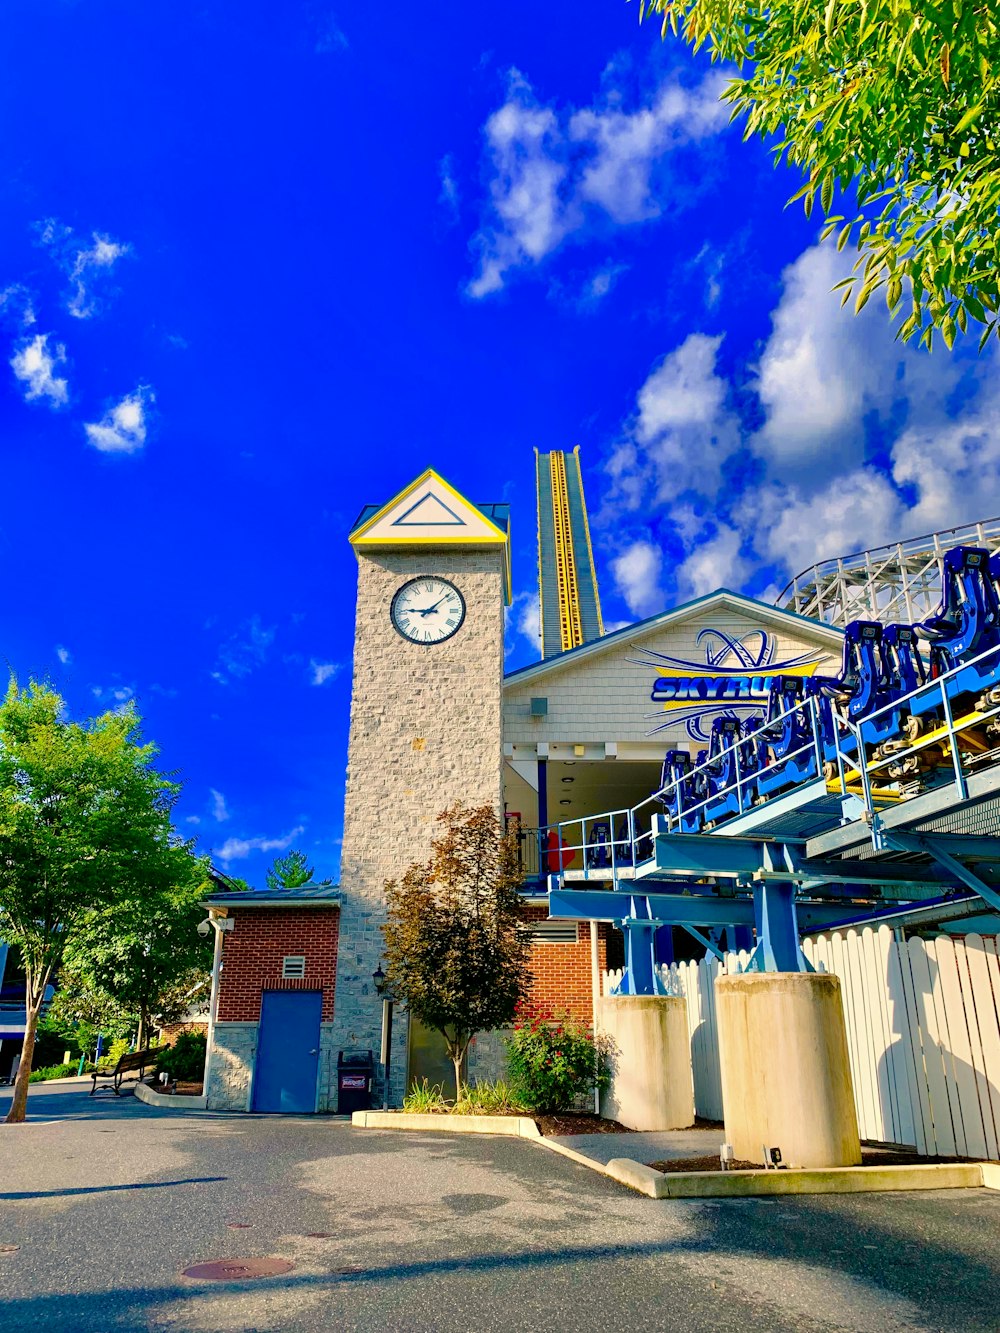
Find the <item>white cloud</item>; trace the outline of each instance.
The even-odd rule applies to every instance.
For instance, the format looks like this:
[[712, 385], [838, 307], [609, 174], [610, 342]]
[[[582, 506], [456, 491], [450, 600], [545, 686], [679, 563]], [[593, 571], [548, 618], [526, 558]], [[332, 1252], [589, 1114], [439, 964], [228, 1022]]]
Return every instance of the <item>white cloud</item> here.
[[72, 661], [72, 656], [68, 649], [61, 645], [57, 645], [55, 651], [58, 659], [62, 665], [69, 665]]
[[67, 305], [69, 312], [77, 318], [85, 319], [94, 314], [97, 308], [95, 299], [88, 286], [93, 271], [109, 270], [119, 258], [128, 252], [129, 247], [95, 232], [92, 237], [93, 243], [90, 247], [79, 249], [74, 257], [70, 275], [74, 285], [74, 291]]
[[453, 220], [457, 220], [459, 212], [460, 198], [459, 188], [456, 180], [454, 162], [451, 155], [447, 154], [439, 161], [439, 177], [441, 185], [439, 200]]
[[637, 394], [637, 409], [622, 441], [616, 446], [605, 468], [612, 480], [608, 503], [611, 509], [640, 510], [645, 504], [673, 502], [688, 489], [713, 498], [721, 485], [724, 465], [742, 445], [738, 419], [728, 406], [728, 383], [716, 371], [717, 354], [723, 338], [694, 333], [656, 365]]
[[186, 822], [193, 825], [200, 825], [202, 821], [200, 816], [196, 815], [190, 815], [186, 817]]
[[764, 540], [767, 553], [792, 574], [819, 560], [849, 554], [877, 545], [898, 530], [903, 514], [903, 504], [888, 479], [874, 468], [863, 468], [834, 478], [823, 490], [807, 497], [792, 489], [783, 495], [777, 517], [766, 533]]
[[253, 851], [266, 852], [286, 850], [296, 838], [305, 831], [304, 826], [300, 825], [293, 828], [286, 836], [276, 838], [260, 837], [245, 839], [230, 837], [215, 854], [224, 862], [247, 858]]
[[125, 710], [130, 701], [135, 698], [135, 691], [133, 687], [126, 684], [112, 684], [107, 686], [91, 686], [91, 694], [100, 706], [109, 709], [113, 712], [120, 713]]
[[923, 404], [936, 401], [953, 386], [956, 376], [955, 362], [947, 356], [930, 358], [917, 349], [896, 343], [884, 309], [875, 298], [859, 316], [840, 306], [841, 294], [830, 289], [851, 271], [851, 258], [830, 243], [810, 247], [784, 272], [782, 297], [772, 316], [773, 327], [761, 357], [757, 392], [767, 418], [753, 445], [777, 473], [787, 477], [794, 471], [806, 483], [820, 456], [827, 476], [831, 469], [857, 467], [865, 460], [865, 418], [870, 412], [885, 423], [895, 403], [909, 401], [911, 411]]
[[70, 278], [70, 293], [65, 308], [77, 319], [88, 319], [98, 311], [99, 303], [93, 288], [95, 281], [100, 284], [119, 259], [130, 252], [130, 246], [98, 232], [92, 232], [90, 243], [82, 243], [74, 237], [72, 229], [51, 218], [35, 225], [40, 244], [48, 249], [57, 265]]
[[332, 14], [327, 14], [322, 20], [319, 27], [315, 48], [316, 54], [327, 54], [344, 51], [349, 48], [349, 40]]
[[219, 649], [217, 668], [210, 674], [219, 684], [228, 685], [231, 678], [243, 678], [266, 662], [276, 636], [276, 627], [263, 627], [259, 615], [254, 615], [226, 640]]
[[[505, 628], [508, 634], [512, 633], [523, 637], [535, 652], [541, 652], [541, 633], [540, 604], [537, 590], [526, 590], [515, 595], [510, 606], [505, 609]], [[514, 643], [508, 639], [507, 652], [513, 651]]]
[[516, 70], [511, 72], [507, 102], [489, 117], [484, 130], [494, 174], [490, 189], [494, 223], [480, 234], [474, 243], [481, 253], [480, 271], [467, 290], [476, 299], [502, 288], [506, 271], [526, 261], [536, 262], [555, 248], [575, 222], [575, 212], [560, 200], [560, 191], [569, 169], [559, 156], [565, 151], [556, 113], [538, 105], [529, 86]]
[[932, 531], [1000, 513], [1000, 389], [995, 370], [992, 383], [984, 390], [982, 400], [954, 421], [922, 419], [903, 431], [892, 447], [892, 476], [898, 486], [915, 497], [905, 521], [909, 536]]
[[10, 360], [15, 376], [25, 386], [24, 395], [26, 400], [48, 399], [51, 405], [66, 404], [68, 397], [68, 384], [66, 379], [57, 375], [57, 370], [65, 361], [65, 347], [61, 344], [56, 344], [50, 349], [47, 334], [38, 334], [32, 339], [21, 343]]
[[14, 322], [24, 330], [36, 323], [32, 297], [27, 288], [20, 284], [13, 284], [0, 292], [0, 310], [4, 315], [6, 320]]
[[690, 183], [684, 193], [665, 189], [655, 174], [672, 152], [722, 130], [728, 121], [728, 111], [718, 100], [726, 79], [715, 71], [690, 90], [673, 79], [660, 89], [649, 104], [631, 112], [622, 109], [620, 95], [613, 92], [596, 106], [561, 112], [539, 103], [528, 81], [515, 69], [509, 76], [506, 102], [488, 118], [484, 130], [490, 179], [487, 215], [471, 246], [479, 257], [478, 273], [467, 288], [470, 295], [478, 299], [501, 289], [510, 270], [541, 261], [571, 235], [593, 224], [631, 225], [659, 215], [665, 198], [675, 207], [692, 195]]
[[739, 590], [750, 565], [740, 554], [743, 538], [737, 530], [725, 524], [720, 524], [714, 536], [700, 541], [677, 569], [677, 582], [681, 595], [695, 597], [705, 596], [722, 587]]
[[695, 141], [721, 131], [729, 122], [729, 111], [720, 99], [729, 79], [715, 71], [690, 91], [674, 80], [663, 87], [651, 105], [629, 114], [617, 106], [577, 111], [570, 119], [568, 130], [570, 139], [589, 148], [592, 154], [578, 185], [581, 197], [600, 206], [619, 224], [635, 223], [658, 215], [662, 207], [651, 191], [651, 173], [655, 162], [680, 144]]
[[229, 817], [226, 801], [224, 795], [216, 789], [211, 788], [209, 789], [212, 802], [212, 816], [216, 822], [225, 822]]
[[[668, 590], [682, 596], [706, 594], [718, 587], [767, 583], [771, 593], [789, 575], [824, 559], [852, 554], [899, 538], [958, 525], [1000, 513], [1000, 357], [925, 352], [897, 344], [885, 312], [874, 310], [856, 318], [829, 289], [842, 276], [844, 259], [828, 246], [811, 246], [787, 270], [758, 367], [731, 384], [719, 369], [720, 338], [694, 333], [652, 368], [604, 466], [611, 482], [599, 525], [627, 548], [610, 562], [617, 588], [633, 613], [646, 614], [659, 608]], [[756, 389], [763, 416], [750, 403], [745, 420], [736, 412]], [[680, 557], [672, 568], [666, 567], [660, 547]]]
[[315, 686], [321, 686], [335, 677], [342, 667], [340, 663], [324, 663], [310, 658], [311, 684]]
[[586, 310], [595, 310], [600, 303], [610, 292], [621, 275], [628, 271], [628, 265], [619, 263], [609, 263], [596, 271], [585, 283], [577, 302], [580, 307]]
[[648, 541], [639, 540], [634, 542], [619, 555], [611, 561], [611, 568], [617, 590], [635, 615], [642, 617], [654, 614], [665, 608], [665, 599], [660, 584], [662, 568], [662, 553], [659, 547]]
[[139, 386], [134, 393], [127, 395], [107, 411], [99, 423], [86, 423], [84, 428], [90, 443], [100, 451], [111, 453], [134, 453], [142, 448], [146, 440], [147, 428], [146, 417], [147, 405], [155, 399], [152, 391], [146, 386]]

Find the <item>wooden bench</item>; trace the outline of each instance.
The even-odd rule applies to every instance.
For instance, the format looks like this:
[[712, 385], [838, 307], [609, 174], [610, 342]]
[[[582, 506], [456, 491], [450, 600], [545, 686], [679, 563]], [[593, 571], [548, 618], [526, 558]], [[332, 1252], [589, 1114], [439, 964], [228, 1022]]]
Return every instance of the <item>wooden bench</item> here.
[[91, 1074], [93, 1084], [89, 1095], [93, 1095], [98, 1089], [99, 1081], [110, 1086], [100, 1090], [112, 1090], [117, 1097], [120, 1093], [120, 1088], [125, 1074], [136, 1072], [138, 1081], [143, 1080], [147, 1068], [154, 1073], [157, 1053], [150, 1049], [140, 1051], [123, 1054], [119, 1059], [113, 1070], [95, 1071]]

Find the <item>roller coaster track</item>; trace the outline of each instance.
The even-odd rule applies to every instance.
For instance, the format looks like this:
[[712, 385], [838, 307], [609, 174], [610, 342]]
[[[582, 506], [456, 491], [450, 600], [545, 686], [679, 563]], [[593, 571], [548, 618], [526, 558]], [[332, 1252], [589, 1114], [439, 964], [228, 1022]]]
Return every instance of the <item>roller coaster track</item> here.
[[794, 576], [776, 600], [777, 607], [840, 627], [857, 618], [916, 623], [936, 609], [941, 593], [940, 561], [946, 549], [960, 545], [984, 546], [993, 554], [1000, 551], [1000, 516], [818, 563]]

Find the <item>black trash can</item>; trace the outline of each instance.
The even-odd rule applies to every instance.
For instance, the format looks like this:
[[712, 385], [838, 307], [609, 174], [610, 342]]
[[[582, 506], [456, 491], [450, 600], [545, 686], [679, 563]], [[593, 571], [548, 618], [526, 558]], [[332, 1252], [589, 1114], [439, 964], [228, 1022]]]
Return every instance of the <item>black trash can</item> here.
[[338, 1114], [349, 1114], [355, 1111], [371, 1109], [374, 1063], [372, 1050], [366, 1051], [340, 1051], [338, 1055], [338, 1091], [337, 1108]]

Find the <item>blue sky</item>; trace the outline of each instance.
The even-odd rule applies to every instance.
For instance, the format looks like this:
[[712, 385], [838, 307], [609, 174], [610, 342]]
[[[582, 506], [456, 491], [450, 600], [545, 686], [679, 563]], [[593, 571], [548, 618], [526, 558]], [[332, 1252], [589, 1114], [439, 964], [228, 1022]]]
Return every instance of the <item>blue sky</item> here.
[[606, 620], [618, 624], [723, 584], [769, 595], [812, 559], [1000, 512], [996, 362], [970, 345], [949, 356], [900, 349], [875, 301], [855, 320], [828, 291], [846, 269], [797, 208], [783, 208], [798, 178], [773, 169], [764, 144], [744, 144], [716, 99], [724, 76], [638, 23], [636, 3], [424, 7], [420, 12], [318, 3], [176, 5], [150, 0], [6, 0], [0, 22], [0, 434], [6, 485], [0, 521], [3, 656], [21, 677], [49, 675], [79, 717], [134, 697], [167, 767], [185, 782], [178, 824], [231, 871], [258, 883], [276, 850], [299, 845], [322, 874], [337, 874], [356, 577], [346, 533], [362, 503], [383, 500], [430, 464], [475, 500], [512, 503], [516, 600], [510, 622], [510, 665], [532, 661], [535, 599], [533, 448], [581, 446]]

